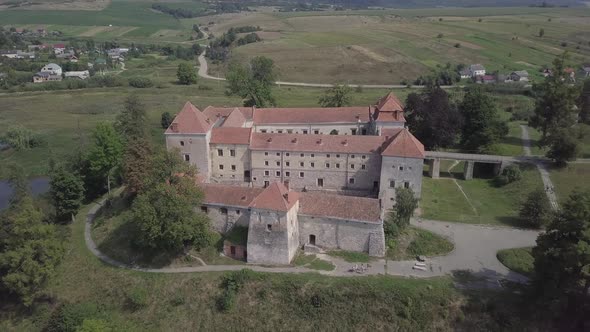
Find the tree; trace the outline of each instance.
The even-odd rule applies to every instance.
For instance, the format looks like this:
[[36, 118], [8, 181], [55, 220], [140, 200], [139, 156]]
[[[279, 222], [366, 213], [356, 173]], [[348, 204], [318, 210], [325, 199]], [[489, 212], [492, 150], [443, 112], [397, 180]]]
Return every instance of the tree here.
[[244, 99], [244, 106], [251, 106], [264, 107], [274, 105], [275, 101], [272, 95], [272, 86], [276, 78], [274, 63], [271, 59], [261, 56], [252, 59], [249, 66], [245, 66], [235, 63], [231, 64], [226, 78], [228, 83], [227, 92], [230, 95], [237, 95]]
[[545, 193], [541, 188], [530, 193], [522, 204], [520, 208], [519, 214], [520, 218], [524, 220], [528, 226], [537, 228], [541, 227], [547, 223], [549, 219], [551, 212], [550, 203]]
[[410, 223], [410, 219], [418, 205], [418, 200], [411, 189], [407, 188], [396, 188], [396, 200], [393, 209], [389, 212], [388, 219], [385, 226], [385, 233], [389, 236], [398, 236]]
[[408, 125], [413, 134], [424, 144], [427, 149], [434, 149], [452, 146], [455, 142], [461, 127], [462, 119], [455, 105], [450, 102], [448, 94], [444, 90], [439, 87], [432, 87], [420, 94], [412, 93], [407, 96], [405, 112]]
[[582, 91], [578, 100], [578, 107], [580, 111], [579, 113], [580, 121], [586, 124], [590, 124], [590, 79], [586, 79], [583, 84]]
[[578, 98], [578, 91], [576, 87], [570, 86], [567, 82], [568, 77], [564, 70], [567, 57], [567, 52], [553, 60], [552, 75], [546, 77], [542, 84], [533, 86], [533, 90], [536, 96], [536, 103], [533, 116], [529, 124], [533, 127], [541, 131], [542, 137], [540, 142], [542, 146], [547, 146], [551, 145], [555, 135], [562, 129], [568, 128], [575, 124], [576, 118], [575, 104]]
[[536, 290], [536, 294], [555, 312], [560, 315], [566, 313], [572, 316], [564, 320], [570, 322], [573, 327], [580, 323], [576, 320], [587, 318], [590, 283], [590, 191], [582, 192], [575, 191], [561, 209], [552, 219], [545, 232], [540, 234], [537, 240], [537, 245], [533, 248], [534, 266], [535, 275], [533, 284]]
[[107, 123], [102, 122], [97, 125], [93, 133], [94, 146], [90, 150], [88, 154], [89, 170], [94, 172], [95, 176], [105, 181], [109, 192], [110, 192], [111, 176], [114, 168], [120, 165], [121, 159], [123, 152], [123, 145], [119, 136], [112, 125]]
[[475, 87], [468, 90], [462, 102], [459, 107], [460, 112], [464, 120], [461, 136], [461, 144], [465, 150], [479, 152], [488, 152], [494, 144], [508, 133], [508, 127], [505, 121], [500, 120], [495, 103], [491, 97], [483, 92], [480, 87]]
[[542, 28], [540, 29], [538, 34], [540, 38], [544, 37], [545, 33], [544, 29]]
[[83, 182], [79, 175], [68, 170], [62, 166], [58, 166], [51, 171], [50, 189], [49, 191], [52, 203], [55, 209], [57, 220], [65, 220], [78, 212], [84, 197], [84, 187]]
[[560, 130], [560, 131], [552, 135], [550, 148], [548, 152], [547, 150], [546, 156], [554, 161], [558, 166], [562, 166], [566, 165], [567, 161], [574, 160], [577, 156], [579, 152], [579, 148], [578, 143], [571, 133], [565, 130]]
[[122, 166], [123, 176], [127, 191], [134, 193], [139, 193], [143, 192], [145, 178], [151, 170], [151, 158], [153, 151], [152, 143], [146, 138], [138, 138], [128, 142], [124, 153]]
[[177, 76], [179, 84], [185, 85], [189, 85], [197, 83], [197, 74], [195, 70], [190, 63], [186, 63], [184, 62], [178, 65], [177, 73]]
[[199, 187], [195, 183], [196, 169], [182, 160], [176, 151], [165, 151], [157, 154], [152, 161], [152, 171], [146, 179], [145, 185], [146, 191], [137, 196], [133, 203], [131, 210], [131, 220], [138, 230], [137, 237], [137, 244], [144, 248], [158, 251], [162, 250], [172, 252], [178, 252], [188, 245], [192, 245], [200, 249], [210, 243], [211, 237], [209, 226], [209, 221], [206, 215], [194, 211], [195, 207], [200, 206], [203, 194]]
[[[42, 213], [34, 206], [32, 198], [28, 192], [16, 200], [12, 200], [8, 209], [0, 214], [0, 289], [16, 296], [27, 306], [31, 305], [35, 297], [52, 275], [63, 254], [63, 247], [57, 236], [53, 225], [44, 223]], [[14, 183], [13, 188], [21, 188], [22, 184]], [[25, 177], [17, 175], [14, 179], [21, 179]]]
[[167, 129], [169, 127], [173, 120], [173, 116], [168, 112], [165, 112], [161, 114], [161, 125], [163, 129]]
[[498, 175], [495, 179], [497, 185], [502, 186], [521, 180], [522, 174], [520, 167], [516, 164], [513, 165], [510, 165], [505, 168], [504, 169], [501, 174]]
[[326, 91], [324, 95], [319, 100], [319, 104], [323, 107], [339, 107], [350, 106], [351, 102], [351, 95], [352, 89], [347, 85], [336, 85]]
[[124, 110], [118, 115], [114, 126], [121, 138], [126, 141], [139, 137], [144, 137], [147, 135], [148, 127], [148, 123], [147, 114], [145, 109], [145, 105], [141, 102], [136, 94], [132, 94], [127, 96], [124, 102]]

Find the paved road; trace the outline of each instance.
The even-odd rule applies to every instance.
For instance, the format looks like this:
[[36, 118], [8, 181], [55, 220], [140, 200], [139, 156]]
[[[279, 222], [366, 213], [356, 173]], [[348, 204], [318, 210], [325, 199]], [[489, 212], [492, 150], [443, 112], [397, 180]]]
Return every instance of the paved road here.
[[[540, 158], [533, 158], [535, 159], [530, 159], [536, 166], [540, 173], [545, 190], [545, 192], [553, 209], [557, 210], [559, 206], [557, 198], [555, 194], [554, 187], [550, 177], [547, 165], [548, 164], [547, 160]], [[531, 156], [531, 143], [527, 125], [520, 125], [522, 133], [521, 134], [525, 156]]]
[[318, 272], [324, 275], [335, 276], [394, 275], [400, 276], [429, 277], [446, 275], [455, 270], [470, 270], [476, 275], [487, 279], [493, 283], [501, 279], [506, 279], [519, 282], [527, 279], [523, 276], [510, 271], [499, 262], [496, 257], [496, 252], [501, 249], [528, 246], [534, 246], [538, 232], [504, 227], [494, 227], [418, 219], [412, 220], [412, 224], [418, 227], [423, 228], [446, 237], [455, 244], [455, 250], [448, 255], [430, 258], [428, 262], [428, 267], [426, 271], [413, 270], [415, 261], [394, 261], [379, 259], [371, 262], [371, 267], [363, 274], [354, 273], [349, 271], [353, 264], [345, 262], [341, 259], [323, 254], [318, 254], [318, 257], [332, 262], [336, 267], [333, 271], [317, 271], [302, 267], [265, 267], [251, 264], [243, 265], [211, 265], [191, 267], [161, 268], [145, 268], [129, 265], [112, 259], [101, 252], [97, 247], [91, 236], [91, 228], [94, 217], [102, 203], [98, 203], [88, 212], [85, 228], [85, 241], [89, 250], [103, 262], [117, 267], [152, 273], [177, 273], [200, 272], [233, 271], [247, 268], [257, 271], [275, 273], [295, 273]]
[[[225, 81], [225, 78], [212, 76], [208, 74], [208, 66], [207, 61], [205, 57], [205, 50], [198, 58], [199, 65], [198, 74], [202, 78], [221, 81]], [[333, 84], [319, 83], [286, 82], [282, 81], [278, 81], [274, 84], [281, 86], [289, 86], [310, 87], [325, 88], [329, 88], [334, 86]], [[349, 84], [347, 85], [354, 88], [361, 86], [362, 88], [379, 89], [407, 88], [407, 85], [393, 85], [353, 84]], [[452, 88], [460, 88], [464, 86], [441, 86], [441, 88], [449, 89]], [[413, 85], [409, 88], [416, 89], [423, 89], [425, 86]]]

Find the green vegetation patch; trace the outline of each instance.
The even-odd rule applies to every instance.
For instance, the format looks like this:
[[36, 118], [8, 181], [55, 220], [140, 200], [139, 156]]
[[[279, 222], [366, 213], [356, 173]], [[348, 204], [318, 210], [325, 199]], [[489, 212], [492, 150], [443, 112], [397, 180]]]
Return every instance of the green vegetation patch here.
[[562, 168], [554, 168], [550, 170], [550, 176], [555, 188], [555, 191], [558, 197], [559, 201], [563, 202], [567, 200], [570, 194], [575, 190], [590, 190], [590, 181], [586, 180], [590, 178], [590, 164], [570, 164]]
[[332, 256], [341, 258], [348, 262], [365, 263], [369, 262], [374, 259], [372, 259], [367, 253], [362, 252], [358, 252], [339, 250], [335, 250], [333, 251], [329, 251], [328, 254]]
[[387, 244], [387, 251], [386, 258], [393, 260], [400, 260], [413, 259], [420, 255], [427, 256], [437, 256], [444, 255], [450, 252], [454, 249], [453, 243], [443, 237], [426, 230], [411, 226], [407, 229], [395, 239], [390, 239]]
[[248, 235], [248, 227], [236, 226], [234, 226], [229, 232], [225, 234], [224, 238], [229, 241], [233, 244], [238, 245], [247, 245]]
[[330, 262], [323, 260], [319, 258], [314, 254], [305, 254], [301, 252], [296, 255], [296, 256], [293, 260], [292, 264], [296, 266], [300, 266], [305, 267], [311, 269], [318, 270], [331, 271], [335, 269], [335, 266]]
[[526, 248], [521, 248], [505, 249], [497, 252], [497, 256], [498, 260], [508, 268], [516, 272], [529, 276], [533, 273], [534, 269], [534, 259], [532, 255], [532, 247], [524, 247]]

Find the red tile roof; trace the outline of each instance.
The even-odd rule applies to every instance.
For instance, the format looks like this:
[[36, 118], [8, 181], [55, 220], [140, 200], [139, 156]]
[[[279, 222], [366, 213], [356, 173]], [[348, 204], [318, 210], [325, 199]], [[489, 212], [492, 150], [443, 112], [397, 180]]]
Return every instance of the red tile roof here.
[[347, 123], [368, 122], [372, 111], [370, 107], [336, 107], [332, 108], [262, 108], [254, 110], [253, 122], [257, 125], [272, 124], [297, 124], [320, 123]]
[[273, 182], [253, 200], [249, 206], [254, 208], [286, 212], [290, 210], [299, 198], [299, 194], [288, 190], [281, 182]]
[[378, 199], [318, 193], [306, 192], [300, 194], [300, 213], [312, 216], [323, 217], [331, 217], [335, 218], [353, 220], [375, 222], [380, 222], [380, 204]]
[[394, 137], [392, 141], [385, 149], [382, 153], [383, 156], [408, 157], [409, 158], [425, 158], [425, 153], [423, 144], [406, 129], [404, 128]]
[[56, 48], [65, 48], [65, 44], [61, 44], [61, 43], [59, 44], [54, 44], [53, 47]]
[[216, 204], [230, 206], [248, 207], [256, 197], [265, 190], [262, 188], [254, 188], [235, 186], [216, 184], [201, 184], [205, 196], [202, 203], [209, 204]]
[[406, 121], [402, 111], [388, 112], [384, 112], [378, 111], [376, 121], [379, 122], [404, 122]]
[[387, 139], [383, 136], [366, 136], [322, 135], [294, 134], [263, 133], [252, 133], [250, 146], [250, 150], [285, 151], [319, 152], [364, 153], [380, 152], [380, 148]]
[[246, 123], [246, 119], [241, 111], [237, 108], [235, 108], [225, 119], [221, 125], [223, 127], [244, 127], [245, 123]]
[[224, 127], [216, 127], [211, 130], [211, 137], [210, 144], [231, 144], [246, 145], [250, 144], [251, 128]]
[[393, 92], [389, 92], [386, 96], [382, 97], [378, 102], [376, 106], [379, 111], [384, 112], [389, 112], [402, 111], [403, 113], [403, 107], [401, 102]]
[[213, 125], [213, 121], [209, 120], [205, 115], [192, 104], [190, 102], [186, 102], [182, 110], [175, 118], [165, 133], [168, 134], [178, 133], [187, 134], [203, 134], [209, 131]]
[[243, 115], [247, 120], [251, 120], [253, 117], [253, 107], [221, 107], [207, 106], [203, 111], [204, 115], [211, 119], [215, 120], [219, 117], [227, 117], [230, 113], [236, 109], [240, 110]]

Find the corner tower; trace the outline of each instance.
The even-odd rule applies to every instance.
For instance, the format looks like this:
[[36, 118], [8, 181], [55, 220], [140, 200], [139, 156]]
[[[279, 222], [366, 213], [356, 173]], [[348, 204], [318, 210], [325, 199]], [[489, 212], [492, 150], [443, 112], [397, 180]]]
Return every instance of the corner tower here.
[[208, 180], [211, 173], [210, 147], [211, 129], [214, 123], [208, 118], [197, 108], [189, 102], [186, 102], [180, 113], [178, 113], [165, 133], [167, 151], [168, 150], [178, 149], [183, 159], [198, 168], [199, 174]]

